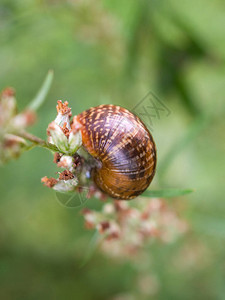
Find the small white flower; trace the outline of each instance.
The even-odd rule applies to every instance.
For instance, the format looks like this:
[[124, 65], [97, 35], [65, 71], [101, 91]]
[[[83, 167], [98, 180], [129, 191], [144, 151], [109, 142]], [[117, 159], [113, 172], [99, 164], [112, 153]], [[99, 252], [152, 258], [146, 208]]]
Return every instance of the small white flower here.
[[68, 114], [64, 114], [64, 115], [60, 113], [59, 112], [55, 120], [55, 123], [61, 127], [65, 126], [64, 124], [66, 124], [66, 127], [69, 129], [70, 129], [70, 118]]
[[57, 164], [58, 167], [63, 167], [61, 168], [67, 169], [71, 171], [73, 170], [73, 166], [74, 160], [72, 156], [64, 155], [60, 158], [60, 160]]
[[107, 214], [113, 214], [115, 211], [115, 209], [113, 205], [114, 204], [108, 203], [104, 205], [103, 208], [103, 215], [104, 213]]
[[75, 187], [76, 187], [78, 182], [76, 178], [72, 178], [74, 179], [66, 180], [59, 180], [53, 187], [53, 189], [59, 192], [69, 192], [73, 191]]
[[50, 123], [48, 127], [49, 138], [49, 142], [53, 144], [58, 148], [60, 152], [65, 153], [69, 152], [68, 151], [68, 140], [60, 126], [58, 125], [54, 122], [54, 121]]

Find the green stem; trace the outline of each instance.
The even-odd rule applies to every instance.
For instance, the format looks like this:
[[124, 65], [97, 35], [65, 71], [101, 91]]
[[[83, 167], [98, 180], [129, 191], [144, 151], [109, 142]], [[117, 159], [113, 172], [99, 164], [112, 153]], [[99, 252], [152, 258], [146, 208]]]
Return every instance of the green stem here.
[[57, 152], [59, 151], [57, 147], [54, 145], [45, 141], [38, 137], [27, 132], [23, 131], [22, 131], [18, 133], [17, 132], [17, 136], [19, 136], [27, 140], [28, 140], [33, 143], [33, 147], [35, 145], [40, 147], [45, 148], [51, 151]]

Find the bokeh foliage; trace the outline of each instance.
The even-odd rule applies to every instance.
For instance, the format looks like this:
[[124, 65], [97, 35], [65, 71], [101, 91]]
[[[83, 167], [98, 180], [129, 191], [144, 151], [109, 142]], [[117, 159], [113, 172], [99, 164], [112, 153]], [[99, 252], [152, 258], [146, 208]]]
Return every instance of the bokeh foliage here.
[[[0, 299], [112, 299], [121, 293], [135, 299], [224, 299], [225, 289], [224, 245], [225, 239], [225, 201], [225, 154], [225, 103], [224, 99], [225, 89], [225, 2], [221, 0], [206, 0], [112, 1], [70, 0], [24, 1], [0, 0], [0, 88], [10, 85], [16, 88], [19, 108], [25, 107], [34, 96], [48, 70], [53, 69], [56, 76], [46, 102], [39, 111], [39, 121], [32, 129], [33, 133], [45, 139], [47, 125], [55, 116], [56, 99], [69, 100], [74, 115], [89, 107], [105, 103], [112, 103], [132, 109], [148, 91], [153, 91], [168, 106], [172, 113], [154, 124], [153, 134], [158, 148], [158, 172], [151, 187], [158, 188], [195, 188], [195, 194], [168, 201], [178, 209], [182, 217], [187, 219], [190, 225], [190, 232], [172, 245], [153, 244], [146, 252], [150, 260], [150, 267], [146, 270], [140, 260], [138, 272], [131, 262], [114, 261], [97, 252], [83, 268], [79, 266], [92, 234], [83, 228], [83, 220], [78, 209], [66, 209], [58, 203], [54, 193], [41, 185], [40, 178], [46, 175], [50, 176], [56, 172], [50, 153], [41, 149], [34, 149], [1, 169], [0, 192]], [[146, 273], [154, 274], [158, 284], [157, 291], [150, 296], [144, 295], [137, 284], [137, 274]], [[98, 200], [91, 200], [87, 205], [91, 207], [99, 207]]]

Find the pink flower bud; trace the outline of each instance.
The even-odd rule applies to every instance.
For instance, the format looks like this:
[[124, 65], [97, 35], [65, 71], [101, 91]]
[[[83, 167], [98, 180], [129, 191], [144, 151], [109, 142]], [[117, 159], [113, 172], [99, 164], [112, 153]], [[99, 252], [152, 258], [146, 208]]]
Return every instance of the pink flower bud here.
[[22, 138], [14, 135], [12, 134], [5, 134], [0, 144], [0, 163], [2, 163], [7, 161], [10, 159], [19, 157], [22, 153], [24, 149], [27, 145], [26, 141]]

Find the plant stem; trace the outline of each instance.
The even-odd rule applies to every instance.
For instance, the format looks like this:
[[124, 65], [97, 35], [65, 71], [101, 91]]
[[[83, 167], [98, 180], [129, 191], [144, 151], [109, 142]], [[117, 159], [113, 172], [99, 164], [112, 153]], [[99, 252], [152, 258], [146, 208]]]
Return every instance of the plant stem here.
[[45, 141], [38, 137], [27, 132], [23, 131], [22, 131], [18, 133], [17, 132], [17, 136], [19, 136], [27, 140], [28, 140], [37, 146], [48, 149], [52, 151], [57, 152], [59, 151], [57, 147], [54, 145]]

